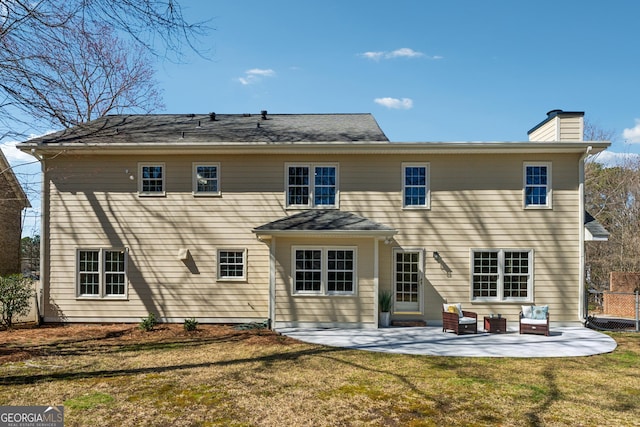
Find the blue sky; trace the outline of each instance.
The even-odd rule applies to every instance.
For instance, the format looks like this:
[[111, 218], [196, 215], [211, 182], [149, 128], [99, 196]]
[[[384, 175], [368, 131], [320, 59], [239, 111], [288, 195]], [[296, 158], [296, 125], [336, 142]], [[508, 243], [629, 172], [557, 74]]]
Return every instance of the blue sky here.
[[[548, 110], [584, 111], [587, 120], [603, 129], [616, 132], [608, 156], [640, 154], [640, 95], [637, 17], [640, 13], [640, 1], [628, 0], [609, 2], [587, 0], [548, 1], [478, 0], [423, 1], [329, 0], [314, 2], [296, 0], [182, 1], [186, 17], [192, 20], [208, 20], [213, 30], [202, 41], [208, 60], [188, 52], [183, 63], [158, 62], [157, 79], [164, 95], [165, 113], [259, 113], [262, 109], [274, 113], [372, 113], [391, 141], [526, 141], [528, 130], [545, 118]], [[2, 149], [13, 163], [28, 161], [7, 142]], [[27, 166], [16, 168], [16, 173], [29, 170]]]

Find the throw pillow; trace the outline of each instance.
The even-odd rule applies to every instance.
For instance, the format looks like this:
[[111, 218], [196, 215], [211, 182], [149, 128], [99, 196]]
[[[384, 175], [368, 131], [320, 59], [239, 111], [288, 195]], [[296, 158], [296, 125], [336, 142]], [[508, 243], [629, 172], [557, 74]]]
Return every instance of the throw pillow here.
[[446, 312], [459, 314], [457, 315], [462, 318], [461, 305], [462, 304], [444, 304], [444, 309]]
[[546, 320], [546, 316], [548, 311], [548, 306], [544, 305], [546, 306], [533, 306], [532, 310], [533, 312], [533, 317], [531, 318], [538, 320]]
[[524, 305], [520, 308], [522, 308], [522, 313], [524, 318], [532, 318], [533, 311], [532, 309], [533, 307], [529, 305], [525, 306]]

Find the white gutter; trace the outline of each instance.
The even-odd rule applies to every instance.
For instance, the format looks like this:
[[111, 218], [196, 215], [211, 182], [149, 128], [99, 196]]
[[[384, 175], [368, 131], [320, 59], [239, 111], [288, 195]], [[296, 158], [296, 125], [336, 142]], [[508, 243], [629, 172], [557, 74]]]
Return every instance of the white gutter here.
[[585, 322], [586, 318], [586, 309], [585, 300], [586, 296], [585, 283], [585, 267], [586, 263], [585, 246], [585, 228], [584, 224], [585, 214], [585, 191], [584, 187], [585, 183], [585, 163], [586, 159], [590, 154], [592, 150], [592, 146], [588, 146], [582, 155], [579, 160], [579, 244], [579, 269], [578, 314], [578, 318]]

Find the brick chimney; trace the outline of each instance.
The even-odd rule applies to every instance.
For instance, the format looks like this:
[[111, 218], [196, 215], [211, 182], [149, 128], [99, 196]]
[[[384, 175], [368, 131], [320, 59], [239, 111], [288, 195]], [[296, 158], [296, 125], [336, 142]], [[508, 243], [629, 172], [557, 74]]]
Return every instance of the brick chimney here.
[[529, 141], [583, 141], [584, 135], [584, 112], [567, 112], [557, 109], [548, 112], [546, 119], [528, 131]]

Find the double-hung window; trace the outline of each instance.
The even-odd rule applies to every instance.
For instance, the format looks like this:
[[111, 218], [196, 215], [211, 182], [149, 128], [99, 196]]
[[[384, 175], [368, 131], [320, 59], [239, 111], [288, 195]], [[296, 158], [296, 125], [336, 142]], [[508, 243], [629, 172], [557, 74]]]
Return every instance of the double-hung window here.
[[524, 208], [551, 208], [551, 196], [552, 192], [551, 181], [551, 163], [545, 162], [540, 163], [526, 162], [524, 165]]
[[127, 251], [123, 249], [79, 249], [77, 252], [77, 297], [108, 298], [126, 298], [127, 292]]
[[355, 248], [320, 248], [298, 247], [293, 249], [293, 289], [295, 294], [338, 295], [354, 295], [356, 288], [356, 253]]
[[220, 196], [220, 165], [217, 163], [193, 163], [193, 194], [199, 196]]
[[139, 195], [144, 196], [161, 196], [165, 195], [165, 167], [164, 163], [139, 163], [139, 180], [138, 178], [139, 185], [138, 187]]
[[402, 170], [403, 194], [403, 207], [414, 209], [427, 209], [430, 207], [429, 170], [429, 163], [402, 163]]
[[246, 280], [246, 249], [220, 249], [218, 252], [218, 279], [220, 280], [239, 281]]
[[286, 207], [315, 208], [338, 208], [338, 166], [334, 164], [286, 164]]
[[471, 292], [473, 300], [488, 301], [532, 301], [533, 271], [533, 250], [491, 249], [471, 250]]

